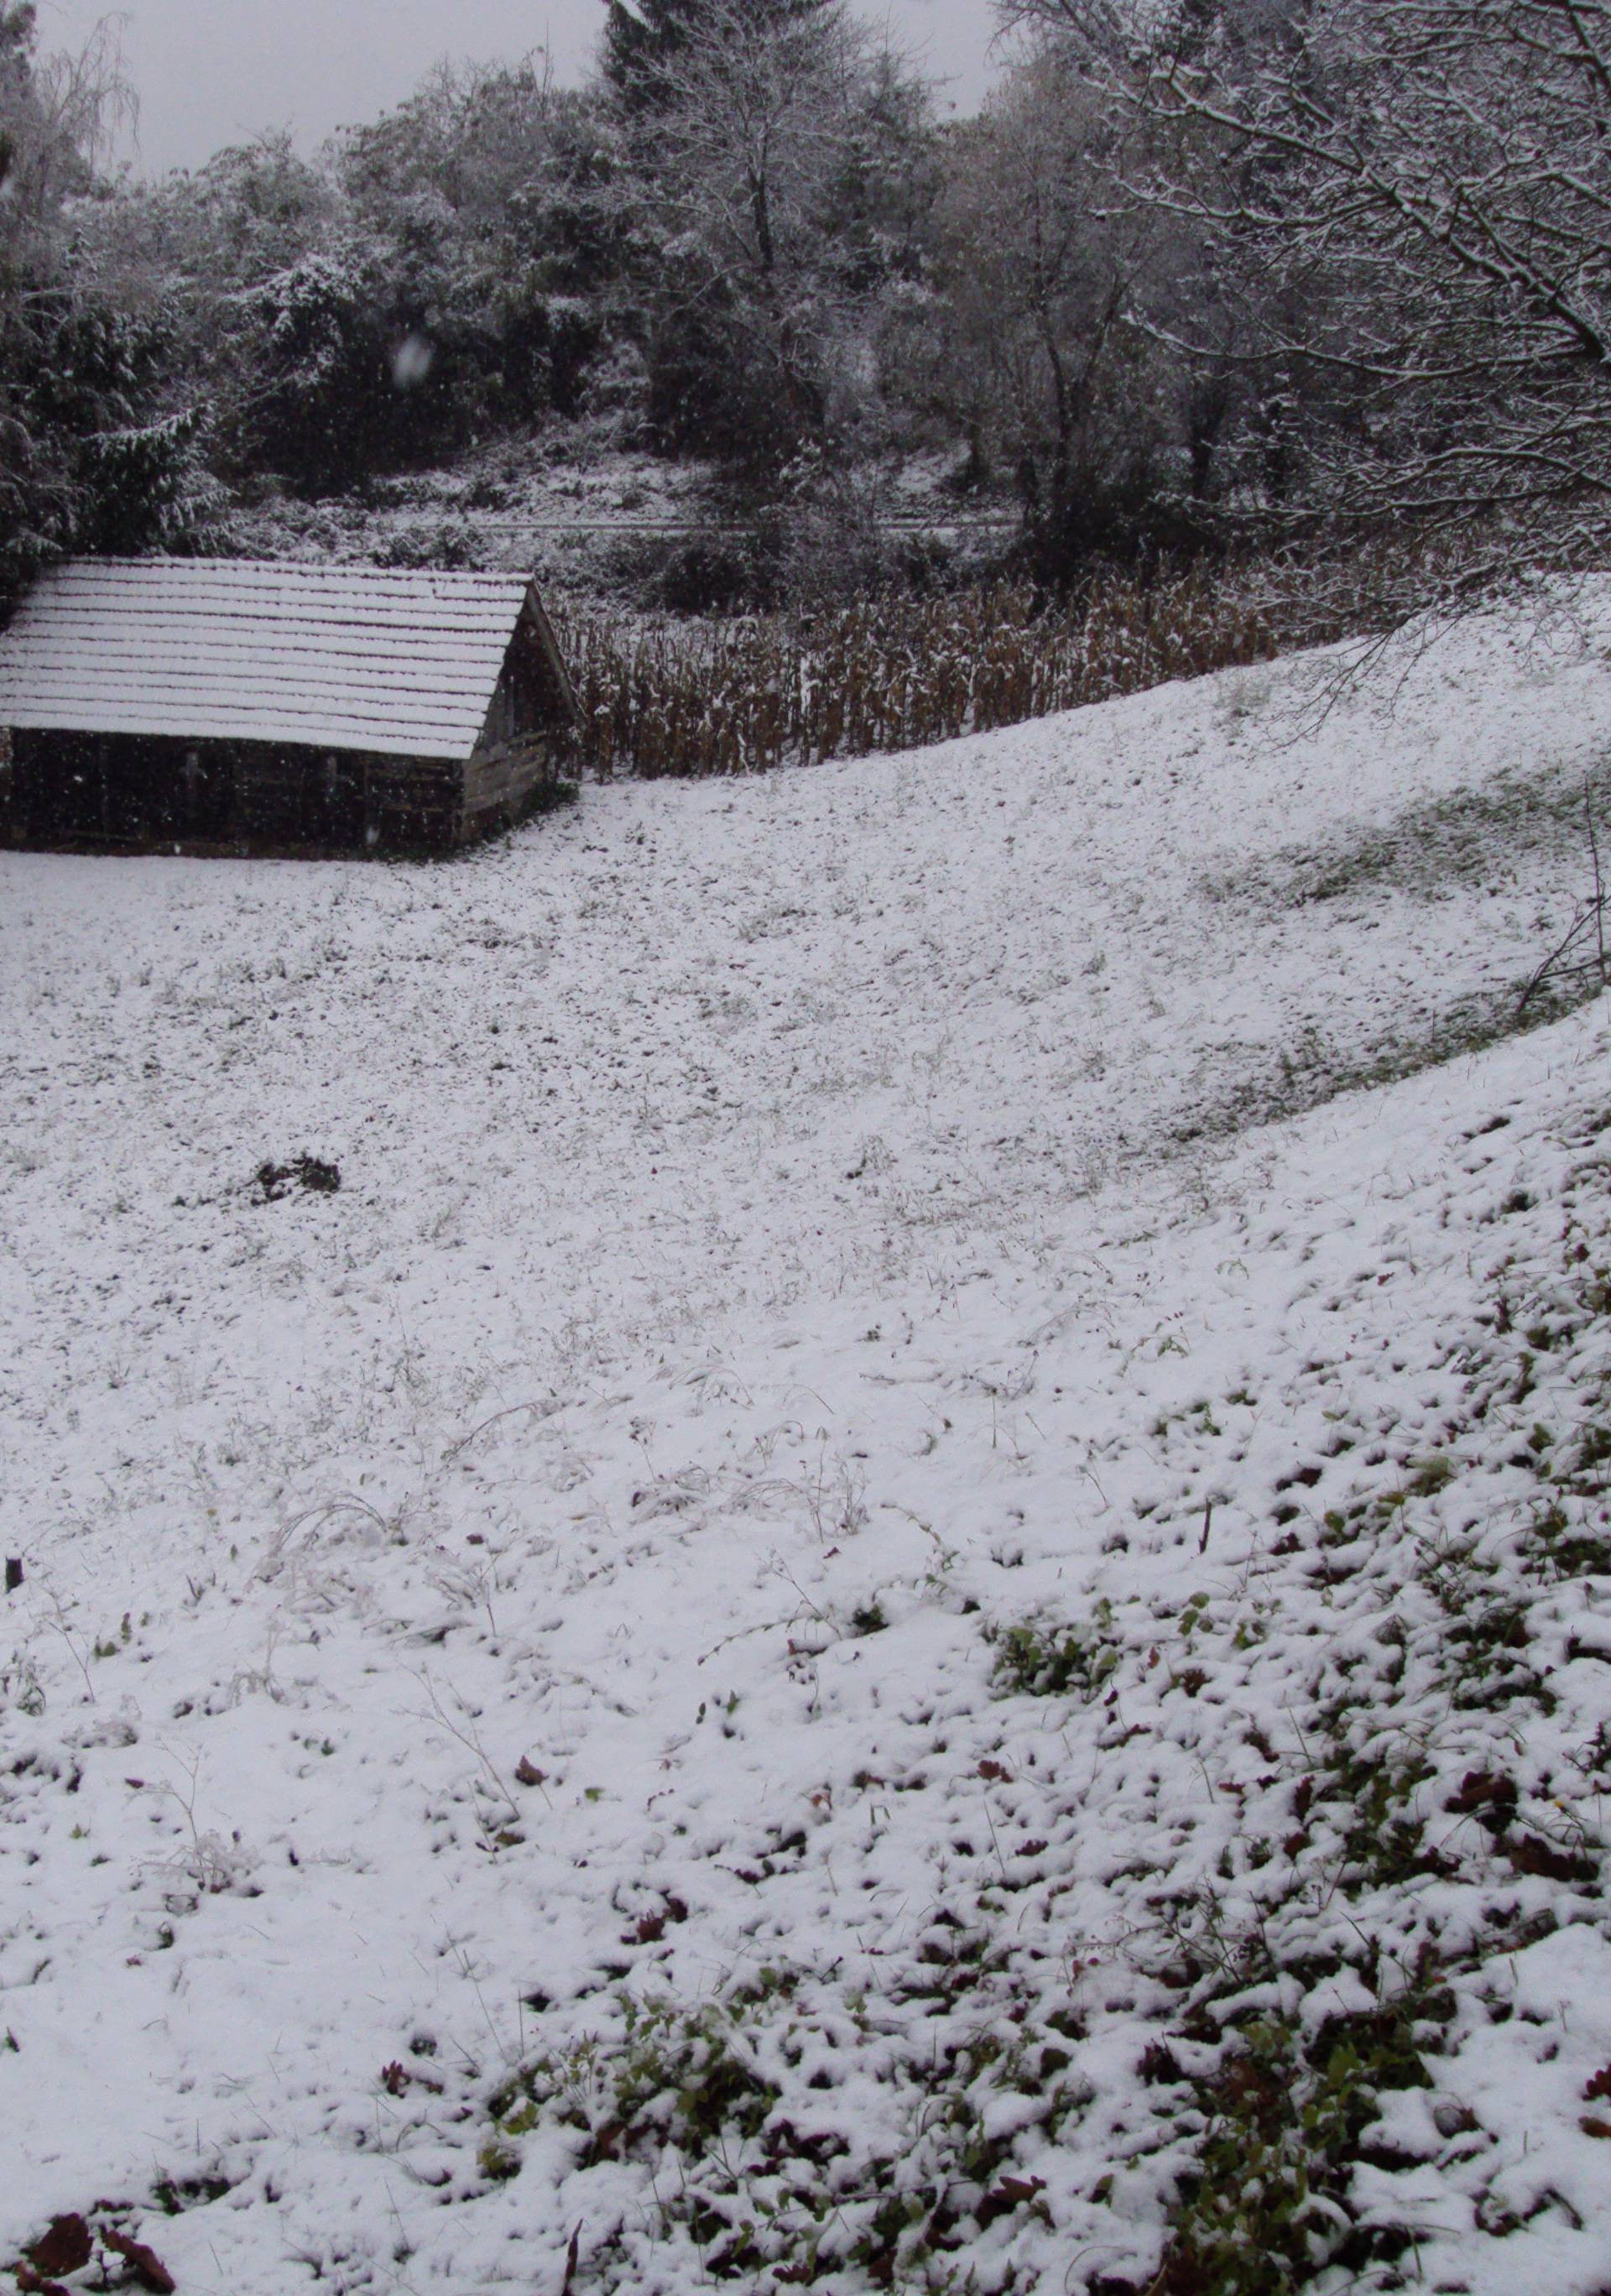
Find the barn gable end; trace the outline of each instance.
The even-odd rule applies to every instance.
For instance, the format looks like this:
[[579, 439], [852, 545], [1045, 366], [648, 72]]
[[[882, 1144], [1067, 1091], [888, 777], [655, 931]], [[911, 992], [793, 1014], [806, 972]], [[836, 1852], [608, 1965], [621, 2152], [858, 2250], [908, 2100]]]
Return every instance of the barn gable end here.
[[11, 832], [34, 842], [222, 845], [230, 849], [441, 849], [517, 816], [555, 771], [558, 746], [575, 704], [536, 589], [523, 576], [422, 572], [245, 561], [74, 561], [43, 578], [0, 641], [0, 724], [12, 731]]
[[520, 802], [519, 791], [534, 779], [552, 776], [555, 725], [568, 725], [576, 716], [576, 701], [554, 636], [534, 588], [527, 594], [487, 715], [464, 775], [464, 801], [468, 837]]

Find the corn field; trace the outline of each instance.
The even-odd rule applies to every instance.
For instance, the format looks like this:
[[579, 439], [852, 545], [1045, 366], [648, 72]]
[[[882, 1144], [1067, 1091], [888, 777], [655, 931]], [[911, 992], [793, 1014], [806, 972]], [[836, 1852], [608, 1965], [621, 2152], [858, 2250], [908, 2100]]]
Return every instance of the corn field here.
[[574, 610], [559, 617], [559, 635], [580, 704], [576, 761], [585, 775], [729, 775], [926, 744], [1011, 724], [1271, 654], [1277, 642], [1272, 615], [1225, 576], [1195, 570], [1145, 585], [1114, 577], [1072, 606], [1043, 608], [1027, 587], [1009, 584], [932, 599], [887, 598], [829, 611], [636, 628]]

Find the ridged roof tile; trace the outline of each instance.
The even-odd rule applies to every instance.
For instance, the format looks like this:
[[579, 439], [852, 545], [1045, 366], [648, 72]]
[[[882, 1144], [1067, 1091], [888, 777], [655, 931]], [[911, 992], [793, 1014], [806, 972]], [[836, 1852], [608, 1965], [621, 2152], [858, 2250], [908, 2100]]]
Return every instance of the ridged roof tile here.
[[69, 562], [42, 577], [0, 640], [0, 724], [23, 728], [258, 741], [457, 760], [470, 755], [480, 733], [531, 585], [524, 575], [380, 570], [285, 562], [88, 559]]

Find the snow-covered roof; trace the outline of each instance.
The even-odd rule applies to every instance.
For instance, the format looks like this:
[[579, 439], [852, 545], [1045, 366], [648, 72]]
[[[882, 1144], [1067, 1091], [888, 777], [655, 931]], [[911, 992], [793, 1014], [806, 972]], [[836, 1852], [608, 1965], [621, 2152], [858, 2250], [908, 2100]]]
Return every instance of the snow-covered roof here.
[[[12, 727], [273, 742], [437, 758], [463, 758], [474, 749], [531, 586], [522, 574], [431, 572], [272, 562], [101, 559], [71, 561], [42, 577], [0, 640], [0, 723]], [[534, 597], [533, 613], [544, 639], [547, 632]]]

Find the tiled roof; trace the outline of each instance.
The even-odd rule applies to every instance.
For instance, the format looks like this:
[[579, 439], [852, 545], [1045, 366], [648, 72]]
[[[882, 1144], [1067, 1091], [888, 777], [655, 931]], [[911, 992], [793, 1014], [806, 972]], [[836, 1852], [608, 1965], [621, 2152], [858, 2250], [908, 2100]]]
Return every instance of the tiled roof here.
[[388, 570], [296, 562], [91, 559], [65, 563], [41, 578], [0, 639], [0, 726], [271, 742], [438, 758], [467, 758], [480, 733], [530, 586], [524, 575]]

